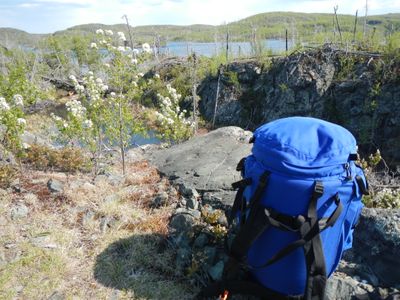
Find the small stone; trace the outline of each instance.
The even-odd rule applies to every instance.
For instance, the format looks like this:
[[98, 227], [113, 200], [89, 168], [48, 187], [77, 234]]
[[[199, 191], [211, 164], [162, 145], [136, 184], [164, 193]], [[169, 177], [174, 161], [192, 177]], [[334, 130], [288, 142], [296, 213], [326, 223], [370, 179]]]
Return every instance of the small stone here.
[[112, 217], [104, 216], [106, 217], [102, 217], [100, 221], [100, 231], [103, 233], [105, 233], [108, 228], [111, 228], [115, 225], [116, 221], [113, 217]]
[[35, 237], [30, 239], [31, 244], [35, 246], [36, 247], [44, 249], [55, 249], [59, 247], [51, 240], [50, 236], [46, 235], [45, 236], [41, 236]]
[[55, 193], [59, 193], [63, 192], [64, 186], [64, 184], [63, 183], [59, 181], [54, 179], [50, 179], [47, 183], [47, 186], [50, 191], [50, 192]]
[[78, 189], [82, 186], [82, 182], [79, 180], [74, 181], [70, 182], [69, 187], [69, 189], [73, 190]]
[[84, 226], [89, 225], [87, 224], [94, 220], [95, 214], [95, 212], [89, 209], [83, 214], [82, 221], [82, 225]]
[[224, 268], [224, 263], [223, 261], [219, 261], [219, 262], [210, 268], [208, 269], [208, 273], [214, 281], [218, 281], [222, 279], [222, 276]]
[[175, 244], [178, 248], [189, 248], [190, 244], [190, 239], [186, 233], [185, 232], [181, 232], [177, 237], [173, 239]]
[[217, 221], [217, 223], [223, 226], [228, 227], [229, 225], [228, 226], [228, 221], [226, 216], [224, 212], [223, 211]]
[[196, 219], [200, 219], [201, 217], [201, 212], [197, 210], [190, 210], [190, 214]]
[[83, 189], [88, 190], [92, 190], [96, 189], [96, 186], [88, 182], [85, 182], [82, 186]]
[[186, 202], [186, 206], [187, 208], [197, 210], [199, 205], [199, 203], [196, 197], [192, 196], [193, 197], [188, 198]]
[[181, 201], [180, 199], [179, 203], [181, 207], [186, 208], [187, 206], [187, 199], [185, 198], [181, 198]]
[[193, 246], [193, 247], [198, 248], [202, 248], [208, 244], [209, 240], [208, 236], [206, 234], [202, 233], [195, 239]]
[[183, 213], [173, 216], [172, 218], [169, 225], [178, 232], [187, 231], [191, 229], [194, 223], [194, 217], [191, 215], [187, 213]]
[[28, 216], [29, 211], [28, 207], [21, 203], [18, 204], [11, 208], [11, 219], [14, 220], [24, 218]]
[[388, 295], [389, 294], [388, 290], [380, 287], [378, 287], [378, 291], [379, 295], [382, 299], [385, 299]]
[[106, 196], [103, 201], [103, 202], [108, 204], [113, 203], [119, 202], [120, 198], [117, 194], [112, 194], [107, 196]]
[[18, 294], [22, 292], [24, 290], [24, 286], [20, 285], [17, 285], [15, 288], [16, 293], [18, 293]]
[[199, 198], [200, 196], [196, 189], [192, 187], [188, 186], [187, 187], [184, 183], [180, 183], [182, 184], [179, 184], [179, 191], [183, 196], [190, 197]]
[[21, 179], [17, 178], [11, 182], [10, 186], [13, 191], [17, 193], [21, 193], [22, 191], [21, 185], [20, 184], [20, 180]]
[[17, 247], [18, 246], [14, 243], [8, 242], [4, 244], [4, 248], [8, 249], [12, 249]]
[[169, 196], [167, 192], [161, 192], [156, 195], [152, 203], [152, 207], [157, 208], [163, 206], [165, 206], [168, 202]]
[[205, 261], [208, 265], [212, 265], [214, 262], [215, 258], [217, 254], [217, 249], [214, 247], [208, 246], [204, 248], [203, 253], [205, 260]]

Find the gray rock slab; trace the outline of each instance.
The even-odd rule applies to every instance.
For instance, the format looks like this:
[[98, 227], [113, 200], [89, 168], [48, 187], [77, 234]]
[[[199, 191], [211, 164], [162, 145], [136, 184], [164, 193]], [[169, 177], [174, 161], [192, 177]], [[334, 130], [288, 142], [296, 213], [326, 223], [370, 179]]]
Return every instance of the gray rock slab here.
[[145, 154], [148, 159], [164, 174], [177, 184], [183, 184], [194, 188], [201, 193], [211, 191], [231, 190], [231, 183], [240, 179], [240, 174], [236, 170], [237, 163], [244, 157], [250, 154], [251, 146], [248, 141], [253, 134], [238, 127], [225, 127], [210, 132], [203, 136], [196, 137], [184, 143], [165, 149], [152, 151]]
[[400, 209], [380, 209], [364, 208], [361, 215], [359, 225], [355, 228], [353, 250], [356, 258], [363, 258], [363, 264], [367, 264], [374, 274], [384, 286], [393, 286], [400, 288], [400, 224]]

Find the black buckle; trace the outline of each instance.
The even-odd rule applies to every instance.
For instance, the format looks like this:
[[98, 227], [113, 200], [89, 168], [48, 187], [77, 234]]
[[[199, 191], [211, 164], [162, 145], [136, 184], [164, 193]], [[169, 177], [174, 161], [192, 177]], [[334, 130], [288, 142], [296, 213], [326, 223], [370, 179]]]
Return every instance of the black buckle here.
[[233, 183], [231, 184], [232, 188], [236, 190], [236, 189], [243, 188], [251, 184], [252, 183], [252, 179], [249, 177]]
[[315, 181], [314, 191], [314, 195], [318, 198], [322, 196], [324, 192], [324, 187], [322, 181]]

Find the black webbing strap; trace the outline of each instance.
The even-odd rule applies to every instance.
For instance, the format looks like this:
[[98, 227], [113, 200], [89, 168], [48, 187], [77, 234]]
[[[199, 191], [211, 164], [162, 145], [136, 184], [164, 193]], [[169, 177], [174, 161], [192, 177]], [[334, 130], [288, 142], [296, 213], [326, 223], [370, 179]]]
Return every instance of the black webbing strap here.
[[243, 194], [246, 186], [250, 185], [252, 181], [251, 178], [245, 178], [245, 179], [232, 183], [232, 188], [234, 189], [238, 189], [235, 198], [230, 214], [228, 219], [228, 223], [231, 224], [233, 219], [235, 218], [237, 213], [239, 210], [243, 211], [244, 207], [244, 203], [245, 199], [243, 198]]
[[[270, 219], [268, 221], [271, 225], [278, 228], [283, 230], [294, 231], [300, 231], [301, 239], [295, 241], [283, 248], [279, 251], [265, 263], [259, 266], [252, 266], [251, 269], [258, 269], [266, 267], [276, 262], [289, 254], [296, 249], [305, 245], [313, 239], [318, 234], [334, 224], [340, 215], [342, 211], [343, 207], [341, 203], [338, 195], [336, 194], [334, 198], [335, 203], [337, 206], [330, 216], [327, 218], [323, 219], [323, 225], [321, 226], [319, 220], [314, 227], [309, 226], [308, 223], [304, 217], [300, 215], [295, 218], [295, 217], [286, 216], [286, 221], [282, 222], [282, 220]], [[265, 209], [265, 213], [267, 214], [268, 209]], [[282, 219], [282, 214], [278, 217]]]
[[[320, 234], [317, 211], [317, 205], [318, 199], [323, 195], [324, 189], [322, 181], [315, 181], [314, 190], [309, 205], [307, 215], [307, 221], [301, 226], [300, 231], [302, 237], [305, 241], [307, 236], [311, 234], [312, 239], [307, 241], [303, 247], [306, 261], [307, 271], [307, 277], [306, 288], [304, 298], [308, 300], [323, 299], [325, 294], [325, 289], [327, 277], [325, 261]], [[339, 211], [339, 216], [342, 208], [340, 201], [335, 211]], [[328, 221], [325, 229], [329, 226], [330, 221]], [[336, 213], [334, 212], [332, 216]]]
[[360, 190], [363, 195], [369, 195], [368, 181], [365, 185], [364, 181], [360, 175], [356, 175], [355, 180], [356, 178], [356, 182]]
[[254, 207], [259, 205], [261, 198], [266, 186], [267, 186], [270, 173], [269, 171], [265, 171], [260, 177], [255, 193], [252, 196], [249, 207], [251, 207], [247, 220], [241, 227], [238, 233], [233, 240], [233, 241], [229, 250], [230, 257], [224, 268], [223, 277], [225, 280], [238, 278], [239, 273], [245, 266], [244, 262], [248, 250], [252, 244], [258, 237], [269, 225], [264, 220], [263, 216], [264, 214], [263, 209], [258, 209]]
[[270, 300], [302, 300], [304, 296], [300, 295], [285, 295], [278, 293], [259, 284], [253, 281], [241, 280], [226, 280], [211, 284], [202, 290], [200, 294], [197, 295], [197, 299], [206, 299], [210, 298], [214, 300], [216, 296], [217, 297], [223, 294], [225, 290], [229, 292], [229, 296], [234, 294], [249, 295], [255, 296], [261, 299]]
[[233, 258], [238, 261], [243, 261], [246, 255], [248, 250], [252, 244], [259, 236], [270, 225], [265, 222], [264, 213], [264, 209], [258, 207], [260, 203], [261, 198], [266, 186], [267, 186], [270, 173], [269, 171], [265, 171], [260, 177], [258, 185], [255, 192], [252, 197], [250, 201], [249, 207], [250, 209], [248, 218], [246, 222], [242, 227], [239, 232], [233, 240], [231, 248], [230, 253]]

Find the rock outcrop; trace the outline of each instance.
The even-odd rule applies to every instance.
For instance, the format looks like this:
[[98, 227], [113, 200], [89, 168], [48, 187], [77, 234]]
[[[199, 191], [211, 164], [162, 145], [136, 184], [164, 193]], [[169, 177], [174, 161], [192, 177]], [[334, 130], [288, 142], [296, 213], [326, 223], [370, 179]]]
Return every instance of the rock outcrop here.
[[[268, 65], [255, 61], [234, 62], [224, 67], [221, 74], [215, 121], [218, 126], [236, 126], [253, 129], [264, 123], [278, 118], [298, 115], [317, 117], [340, 124], [351, 131], [356, 137], [362, 150], [369, 153], [377, 146], [386, 160], [393, 167], [400, 165], [400, 101], [400, 61], [395, 59], [380, 58], [375, 55], [346, 53], [327, 47], [323, 49], [306, 51], [275, 59]], [[207, 120], [213, 121], [218, 77], [207, 77], [197, 90], [201, 98], [200, 111]]]

